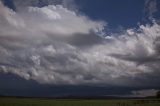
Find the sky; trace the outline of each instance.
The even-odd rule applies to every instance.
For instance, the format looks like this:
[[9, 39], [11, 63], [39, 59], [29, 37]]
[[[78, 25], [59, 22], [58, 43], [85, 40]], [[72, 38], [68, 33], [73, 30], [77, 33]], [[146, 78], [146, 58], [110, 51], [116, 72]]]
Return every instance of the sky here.
[[160, 25], [160, 0], [76, 0], [7, 0], [0, 0], [0, 95], [15, 96], [46, 96], [50, 97], [61, 96], [100, 96], [109, 95], [132, 96], [136, 96], [140, 97], [147, 96], [153, 96], [160, 88]]

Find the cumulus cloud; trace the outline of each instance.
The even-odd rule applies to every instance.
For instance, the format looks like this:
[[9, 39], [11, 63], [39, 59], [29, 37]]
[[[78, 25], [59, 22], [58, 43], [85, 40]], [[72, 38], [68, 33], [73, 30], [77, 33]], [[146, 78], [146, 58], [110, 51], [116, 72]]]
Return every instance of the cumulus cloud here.
[[57, 84], [90, 85], [95, 84], [127, 86], [158, 86], [159, 82], [160, 54], [159, 56], [160, 49], [159, 51], [160, 26], [156, 22], [151, 25], [142, 25], [137, 29], [129, 29], [118, 35], [117, 37], [112, 34], [109, 36], [102, 37], [103, 31], [106, 23], [102, 21], [94, 21], [90, 19], [83, 15], [78, 14], [73, 11], [69, 10], [61, 5], [52, 5], [41, 7], [33, 7], [31, 6], [26, 10], [19, 12], [15, 12], [10, 9], [6, 8], [1, 2], [0, 7], [0, 59], [0, 72], [16, 74], [17, 75], [28, 80], [32, 79], [40, 83]]

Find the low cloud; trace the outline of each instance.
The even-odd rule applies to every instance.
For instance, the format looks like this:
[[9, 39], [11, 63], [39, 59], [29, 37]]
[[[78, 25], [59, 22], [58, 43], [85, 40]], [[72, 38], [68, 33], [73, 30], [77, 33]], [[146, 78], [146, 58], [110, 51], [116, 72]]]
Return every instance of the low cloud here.
[[159, 90], [151, 89], [143, 89], [145, 90], [132, 91], [132, 93], [133, 95], [131, 96], [136, 97], [145, 97], [152, 96], [156, 96], [156, 95], [158, 91]]
[[54, 84], [59, 85], [67, 84], [76, 85], [89, 85], [96, 84], [124, 86], [156, 86], [160, 83], [159, 76], [160, 72], [159, 71], [160, 65], [159, 58], [159, 48], [160, 26], [155, 22], [151, 25], [140, 25], [138, 29], [134, 29], [123, 30], [124, 33], [118, 34], [120, 36], [113, 36], [116, 34], [112, 34], [109, 36], [101, 37], [105, 35], [103, 31], [106, 23], [102, 21], [94, 21], [88, 18], [73, 11], [69, 10], [61, 5], [52, 5], [41, 7], [42, 8], [29, 6], [27, 10], [14, 12], [6, 7], [1, 3], [0, 4], [0, 57], [0, 72], [6, 73], [10, 73], [15, 74], [25, 79], [30, 80], [34, 80], [40, 83]]

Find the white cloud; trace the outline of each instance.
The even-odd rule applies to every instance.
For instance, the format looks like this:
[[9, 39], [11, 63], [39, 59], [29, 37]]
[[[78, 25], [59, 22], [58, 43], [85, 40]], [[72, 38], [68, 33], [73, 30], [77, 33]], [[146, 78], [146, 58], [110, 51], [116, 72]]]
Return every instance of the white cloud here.
[[[90, 33], [91, 30], [93, 30], [93, 31], [99, 28], [102, 29], [104, 24], [103, 22], [97, 22], [89, 20], [87, 17], [83, 16], [75, 15], [77, 14], [72, 11], [67, 10], [67, 8], [64, 8], [60, 5], [55, 5], [57, 6], [52, 5], [48, 5], [50, 6], [40, 8], [34, 7], [30, 7], [29, 10], [30, 10], [28, 14], [27, 12], [25, 15], [28, 19], [27, 25], [32, 25], [28, 27], [32, 28], [35, 31], [40, 31], [38, 30], [45, 32], [53, 34], [58, 34], [58, 36], [63, 35], [67, 35], [71, 36], [76, 33], [81, 33], [86, 34]], [[35, 22], [33, 23], [38, 23], [36, 24], [32, 24], [33, 20]], [[29, 16], [32, 14], [32, 17]], [[39, 23], [40, 22], [42, 23]]]
[[152, 96], [156, 96], [156, 95], [158, 91], [159, 90], [151, 89], [143, 89], [145, 90], [132, 91], [133, 96], [132, 94], [132, 96], [137, 97], [145, 97]]
[[[131, 29], [124, 31], [124, 33], [114, 37], [111, 33], [110, 37], [101, 38], [103, 37], [96, 34], [103, 33], [105, 35], [103, 31], [105, 23], [100, 21], [94, 21], [90, 19], [85, 16], [78, 14], [73, 11], [67, 9], [60, 5], [52, 5], [40, 8], [36, 7], [29, 7], [29, 10], [25, 11], [18, 12], [14, 12], [0, 4], [0, 22], [3, 22], [0, 25], [0, 71], [5, 72], [12, 73], [20, 76], [26, 79], [32, 79], [40, 83], [59, 84], [94, 84], [136, 86], [153, 86], [158, 84], [160, 80], [152, 80], [159, 78], [159, 67], [160, 61], [159, 52], [159, 48], [160, 26], [155, 23], [152, 26], [148, 25], [141, 25], [139, 29]], [[17, 22], [15, 24], [11, 22]]]

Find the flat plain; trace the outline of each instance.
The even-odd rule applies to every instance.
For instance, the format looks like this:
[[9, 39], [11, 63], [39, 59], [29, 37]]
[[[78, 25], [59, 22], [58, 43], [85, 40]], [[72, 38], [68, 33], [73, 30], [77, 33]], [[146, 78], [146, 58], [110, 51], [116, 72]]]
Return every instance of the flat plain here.
[[54, 99], [38, 98], [5, 98], [1, 97], [0, 100], [0, 106], [160, 106], [160, 99], [108, 99], [110, 100], [104, 99]]

